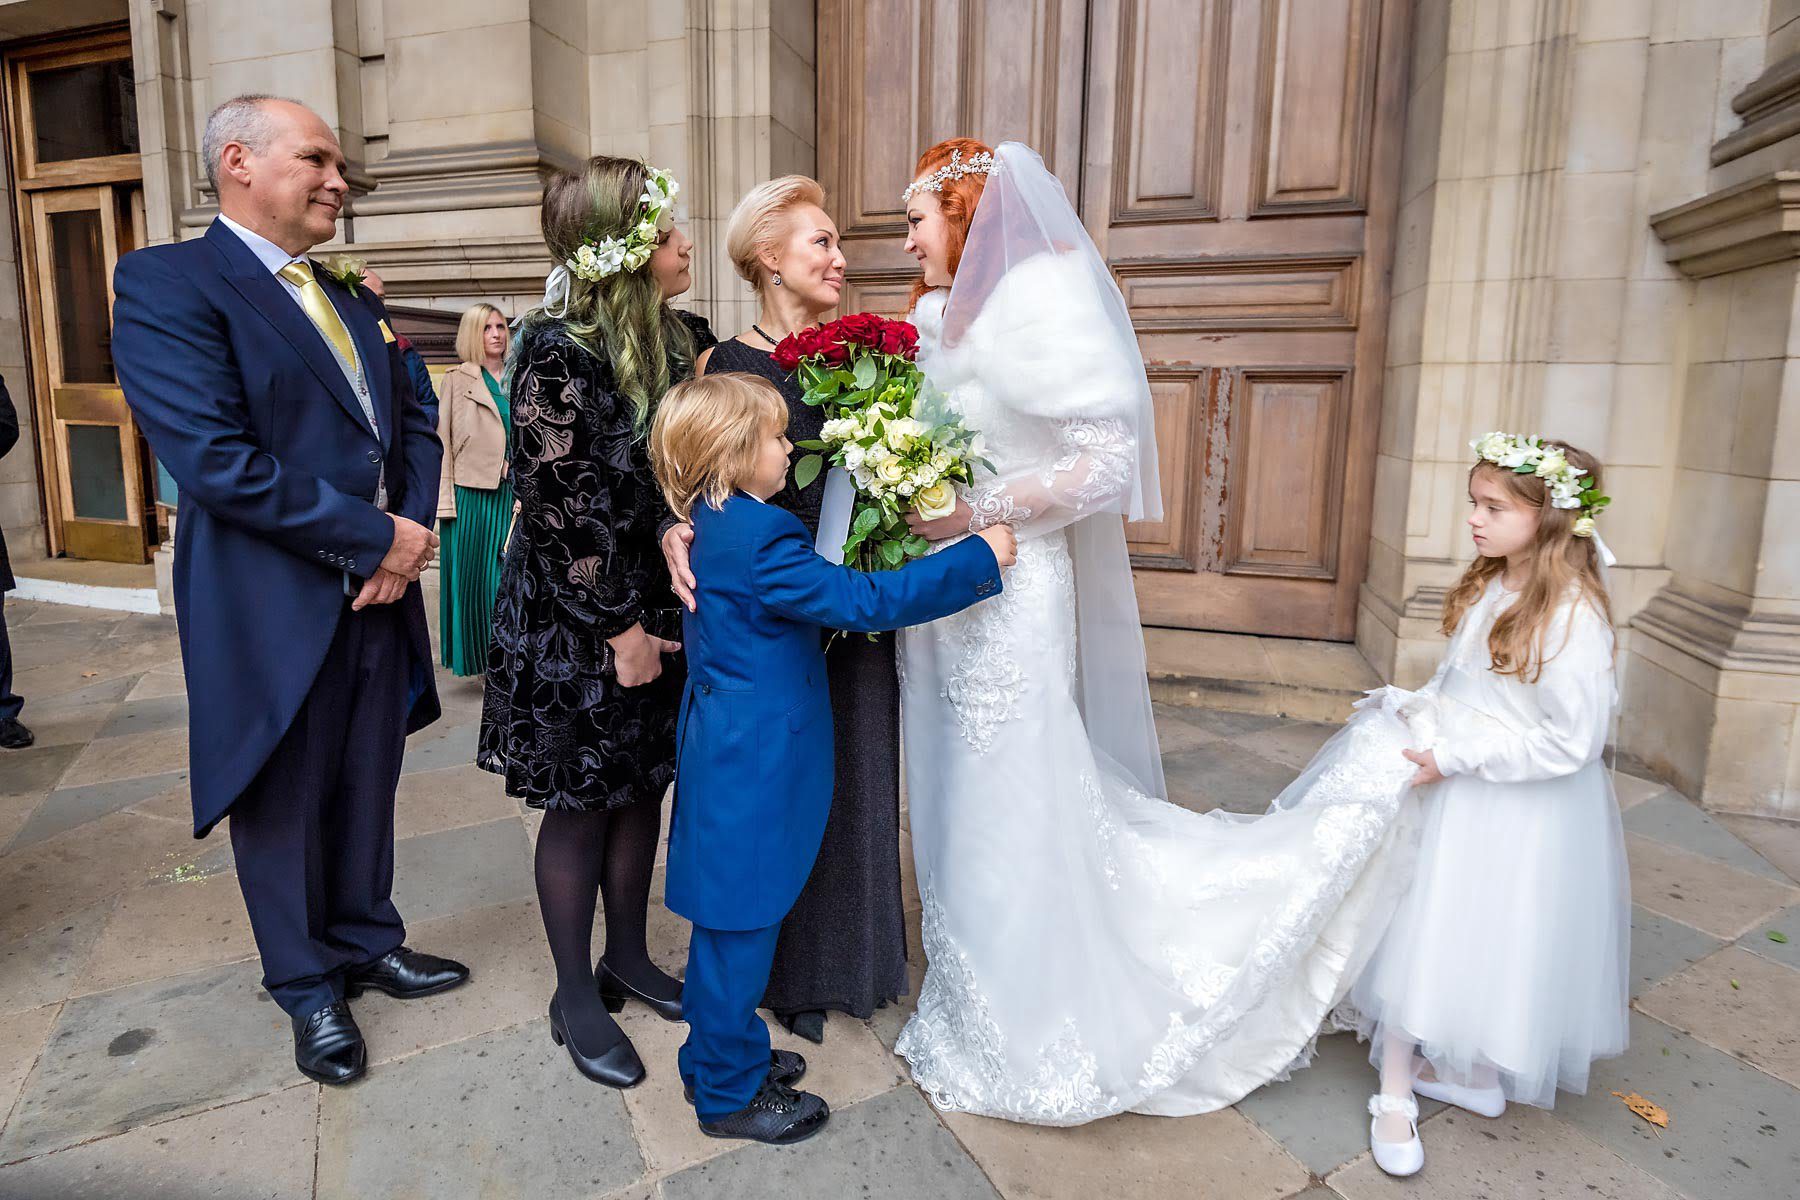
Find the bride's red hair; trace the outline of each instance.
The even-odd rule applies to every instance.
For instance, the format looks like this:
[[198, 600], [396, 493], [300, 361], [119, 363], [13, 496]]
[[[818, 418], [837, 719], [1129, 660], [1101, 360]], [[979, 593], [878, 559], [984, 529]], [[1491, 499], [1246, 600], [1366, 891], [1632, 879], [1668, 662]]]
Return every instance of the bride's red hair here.
[[[958, 269], [977, 204], [984, 189], [986, 175], [972, 174], [946, 183], [936, 194], [949, 231], [947, 265], [952, 278]], [[979, 154], [991, 153], [990, 147], [972, 138], [951, 138], [933, 145], [920, 156], [913, 176], [915, 180], [930, 174], [949, 164], [954, 153], [959, 152], [964, 162]], [[930, 289], [921, 278], [914, 284], [907, 306], [909, 312]]]

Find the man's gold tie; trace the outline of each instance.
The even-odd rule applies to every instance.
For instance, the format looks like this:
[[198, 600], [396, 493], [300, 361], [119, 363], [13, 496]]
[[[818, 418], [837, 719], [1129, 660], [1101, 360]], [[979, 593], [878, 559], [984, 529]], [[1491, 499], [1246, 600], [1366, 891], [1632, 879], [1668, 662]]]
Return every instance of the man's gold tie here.
[[303, 310], [320, 332], [353, 370], [361, 372], [351, 335], [322, 287], [314, 277], [310, 264], [304, 261], [293, 261], [278, 271], [279, 276], [298, 287]]

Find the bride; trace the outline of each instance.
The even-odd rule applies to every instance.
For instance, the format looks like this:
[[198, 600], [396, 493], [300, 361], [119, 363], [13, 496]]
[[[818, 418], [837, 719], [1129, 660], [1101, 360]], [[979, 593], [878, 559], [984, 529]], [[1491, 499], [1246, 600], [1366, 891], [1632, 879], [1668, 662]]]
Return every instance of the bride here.
[[1166, 801], [1122, 519], [1155, 519], [1162, 514], [1149, 389], [1122, 297], [1059, 184], [1029, 147], [955, 139], [927, 151], [907, 195], [908, 249], [923, 266], [912, 319], [920, 331], [920, 362], [929, 383], [980, 437], [992, 470], [968, 490], [958, 513], [914, 528], [942, 540], [1004, 520], [1020, 535], [1018, 560], [999, 599], [902, 635], [903, 712], [908, 790], [928, 968], [916, 1011], [895, 1047], [937, 1107], [1047, 1125], [1074, 1125], [1125, 1111], [1173, 1115], [1220, 1109], [1306, 1061], [1321, 1024], [1372, 952], [1404, 887], [1418, 827], [1404, 747], [1420, 743], [1397, 691], [1366, 704], [1263, 817], [1192, 813]]

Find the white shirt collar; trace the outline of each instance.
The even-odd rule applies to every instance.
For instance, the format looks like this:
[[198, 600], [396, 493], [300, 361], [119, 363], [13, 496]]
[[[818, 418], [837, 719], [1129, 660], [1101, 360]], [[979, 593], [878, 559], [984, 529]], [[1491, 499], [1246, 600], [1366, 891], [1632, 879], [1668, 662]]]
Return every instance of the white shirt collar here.
[[287, 253], [283, 248], [221, 213], [217, 219], [236, 235], [251, 251], [271, 274], [277, 274], [290, 263], [303, 260]]

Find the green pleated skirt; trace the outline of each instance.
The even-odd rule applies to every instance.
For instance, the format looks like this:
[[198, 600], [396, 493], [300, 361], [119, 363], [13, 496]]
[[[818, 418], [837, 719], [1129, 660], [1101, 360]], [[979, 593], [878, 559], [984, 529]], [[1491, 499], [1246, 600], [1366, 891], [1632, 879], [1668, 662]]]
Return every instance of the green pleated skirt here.
[[494, 602], [500, 576], [501, 550], [513, 509], [513, 493], [510, 482], [505, 482], [493, 490], [455, 487], [456, 516], [441, 534], [440, 642], [443, 665], [459, 677], [484, 673], [490, 640]]

